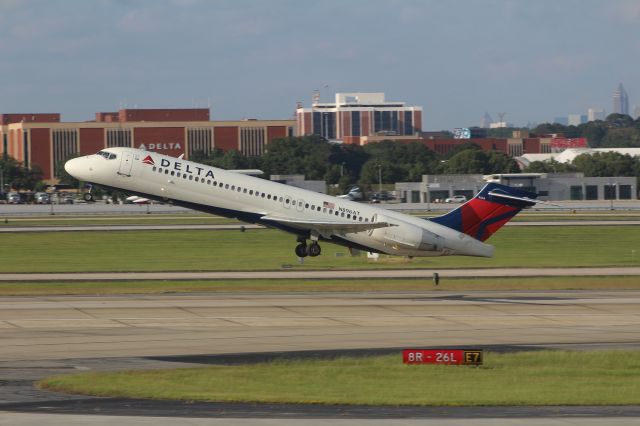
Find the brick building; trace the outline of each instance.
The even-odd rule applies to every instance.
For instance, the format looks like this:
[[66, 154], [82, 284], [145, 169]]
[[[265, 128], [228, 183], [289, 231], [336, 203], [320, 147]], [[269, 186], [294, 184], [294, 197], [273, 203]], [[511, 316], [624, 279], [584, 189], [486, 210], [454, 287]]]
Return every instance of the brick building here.
[[552, 147], [554, 138], [548, 137], [523, 137], [501, 138], [482, 138], [462, 139], [440, 138], [404, 137], [395, 137], [374, 136], [361, 138], [360, 144], [374, 143], [384, 140], [391, 140], [398, 143], [408, 143], [417, 142], [440, 154], [448, 154], [458, 147], [467, 143], [472, 143], [477, 145], [485, 151], [495, 150], [509, 155], [514, 157], [523, 155], [523, 153], [545, 153], [552, 152]]
[[56, 166], [75, 156], [92, 154], [106, 147], [128, 147], [141, 148], [173, 156], [183, 155], [188, 158], [197, 152], [208, 153], [214, 149], [237, 150], [249, 156], [261, 155], [269, 142], [275, 138], [293, 135], [295, 120], [265, 120], [211, 121], [208, 109], [194, 108], [190, 109], [124, 109], [117, 112], [97, 112], [95, 121], [85, 122], [60, 122], [60, 114], [0, 114], [0, 153], [6, 153], [30, 168], [35, 164], [42, 168], [44, 181], [55, 181]]

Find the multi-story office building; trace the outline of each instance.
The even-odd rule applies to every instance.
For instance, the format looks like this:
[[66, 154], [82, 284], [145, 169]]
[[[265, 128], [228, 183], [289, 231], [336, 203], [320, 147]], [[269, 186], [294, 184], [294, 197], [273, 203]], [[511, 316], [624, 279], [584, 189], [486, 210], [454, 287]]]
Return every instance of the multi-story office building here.
[[628, 96], [621, 82], [617, 89], [613, 93], [612, 99], [613, 105], [613, 113], [629, 115], [628, 99]]
[[262, 155], [266, 145], [275, 138], [293, 136], [294, 120], [266, 120], [210, 121], [209, 109], [194, 108], [190, 109], [124, 109], [117, 112], [98, 112], [94, 121], [84, 122], [60, 122], [60, 114], [0, 114], [0, 154], [5, 153], [21, 162], [29, 168], [36, 164], [43, 170], [43, 180], [54, 182], [62, 164], [68, 159], [80, 155], [92, 154], [106, 147], [134, 147], [177, 157], [183, 155], [188, 158], [199, 152], [206, 154], [217, 148], [224, 151], [237, 150], [249, 156]]
[[334, 103], [321, 103], [315, 98], [311, 108], [298, 107], [296, 112], [297, 130], [297, 136], [317, 134], [328, 140], [337, 140], [351, 144], [359, 144], [362, 137], [381, 135], [392, 137], [397, 136], [414, 136], [421, 133], [422, 125], [422, 107], [414, 106], [406, 106], [404, 102], [386, 102], [384, 93], [336, 93]]

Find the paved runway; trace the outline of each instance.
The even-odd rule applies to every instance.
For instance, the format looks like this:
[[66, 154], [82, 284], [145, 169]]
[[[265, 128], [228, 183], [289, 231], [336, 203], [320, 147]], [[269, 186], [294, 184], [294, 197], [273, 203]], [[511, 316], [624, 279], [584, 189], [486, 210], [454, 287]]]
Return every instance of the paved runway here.
[[[404, 347], [444, 346], [505, 347], [514, 345], [566, 348], [640, 348], [640, 295], [639, 291], [440, 292], [285, 294], [208, 294], [117, 296], [102, 297], [84, 296], [0, 297], [0, 425], [73, 424], [111, 424], [113, 417], [44, 415], [39, 413], [93, 413], [97, 410], [128, 415], [163, 414], [168, 418], [117, 417], [118, 423], [163, 425], [176, 424], [176, 416], [209, 417], [233, 417], [206, 422], [201, 419], [182, 419], [189, 424], [295, 424], [318, 425], [327, 423], [349, 425], [360, 424], [365, 419], [385, 418], [386, 420], [367, 420], [368, 424], [417, 424], [418, 420], [427, 418], [446, 425], [512, 424], [515, 418], [524, 425], [589, 424], [634, 424], [640, 416], [640, 407], [616, 407], [494, 408], [412, 409], [408, 410], [334, 407], [307, 410], [303, 407], [224, 406], [184, 404], [163, 408], [142, 402], [88, 399], [33, 390], [31, 381], [48, 375], [91, 370], [116, 370], [136, 368], [163, 368], [204, 362], [216, 354], [227, 354], [295, 351], [350, 350], [368, 348], [396, 351]], [[272, 417], [278, 420], [257, 420], [248, 417]], [[7, 412], [1, 410], [27, 411], [35, 414]]]
[[16, 297], [0, 298], [0, 362], [71, 358], [232, 353], [441, 345], [476, 345], [497, 344], [520, 345], [578, 344], [628, 344], [640, 342], [640, 291], [597, 292], [593, 291], [560, 291], [556, 292], [375, 293], [266, 295], [260, 294], [137, 295], [100, 297], [84, 296]]

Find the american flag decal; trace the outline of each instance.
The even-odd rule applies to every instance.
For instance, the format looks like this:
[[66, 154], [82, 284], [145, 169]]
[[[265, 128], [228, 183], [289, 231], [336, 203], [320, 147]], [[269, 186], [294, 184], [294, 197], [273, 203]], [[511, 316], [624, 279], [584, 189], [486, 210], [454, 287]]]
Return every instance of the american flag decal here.
[[332, 203], [324, 201], [323, 203], [323, 207], [325, 208], [334, 209], [335, 207], [334, 203]]

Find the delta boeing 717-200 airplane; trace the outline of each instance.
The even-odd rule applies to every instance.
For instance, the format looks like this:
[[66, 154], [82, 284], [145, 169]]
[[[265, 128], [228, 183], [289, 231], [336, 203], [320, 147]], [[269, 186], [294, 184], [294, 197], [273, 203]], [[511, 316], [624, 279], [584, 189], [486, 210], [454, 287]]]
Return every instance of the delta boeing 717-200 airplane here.
[[[90, 184], [123, 191], [138, 197], [168, 202], [172, 204], [282, 230], [297, 235], [296, 256], [317, 256], [322, 252], [318, 241], [326, 241], [365, 251], [412, 257], [454, 255], [489, 257], [493, 255], [494, 247], [483, 242], [523, 209], [535, 205], [537, 194], [490, 182], [472, 199], [445, 215], [429, 219], [418, 218], [371, 205], [364, 204], [262, 179], [236, 172], [215, 168], [183, 159], [131, 148], [106, 148], [96, 154], [72, 159], [66, 162], [65, 169], [71, 176]], [[86, 201], [92, 201], [91, 190], [85, 194]]]

